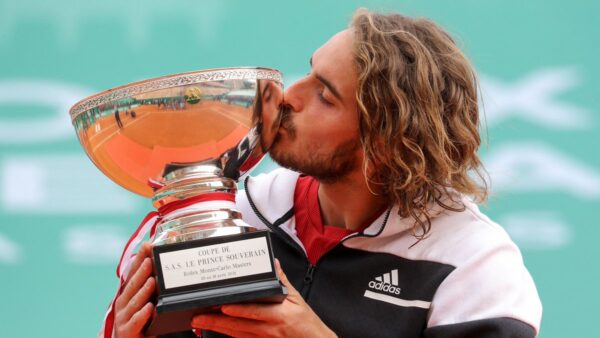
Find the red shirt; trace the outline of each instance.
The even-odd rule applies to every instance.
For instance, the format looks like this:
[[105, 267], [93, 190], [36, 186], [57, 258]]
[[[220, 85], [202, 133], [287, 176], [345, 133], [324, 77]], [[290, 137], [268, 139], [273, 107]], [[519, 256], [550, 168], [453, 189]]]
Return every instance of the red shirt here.
[[[341, 227], [326, 225], [323, 224], [318, 197], [319, 182], [311, 176], [299, 176], [294, 193], [294, 209], [297, 235], [305, 248], [309, 262], [314, 265], [326, 253], [335, 246], [345, 237], [351, 234], [362, 231], [365, 228], [370, 225], [370, 222], [361, 227], [359, 231], [352, 231]], [[382, 214], [378, 212], [377, 217]]]

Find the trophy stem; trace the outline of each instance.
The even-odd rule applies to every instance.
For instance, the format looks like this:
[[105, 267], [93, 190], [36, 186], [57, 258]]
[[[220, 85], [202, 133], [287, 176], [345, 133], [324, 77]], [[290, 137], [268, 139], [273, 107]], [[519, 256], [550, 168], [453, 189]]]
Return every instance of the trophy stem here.
[[242, 221], [241, 215], [235, 208], [236, 181], [222, 176], [221, 168], [211, 165], [191, 165], [174, 170], [166, 175], [164, 179], [164, 186], [157, 190], [153, 198], [153, 203], [161, 216], [153, 243], [155, 245], [171, 244], [217, 236], [240, 234], [256, 230]]

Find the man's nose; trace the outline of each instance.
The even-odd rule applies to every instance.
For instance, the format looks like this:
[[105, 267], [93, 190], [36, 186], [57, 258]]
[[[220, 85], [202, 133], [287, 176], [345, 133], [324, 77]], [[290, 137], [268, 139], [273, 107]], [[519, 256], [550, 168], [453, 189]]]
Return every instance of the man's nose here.
[[294, 112], [298, 112], [302, 110], [303, 106], [304, 99], [303, 90], [304, 92], [303, 85], [303, 78], [294, 83], [284, 91], [283, 98], [283, 105], [289, 106]]

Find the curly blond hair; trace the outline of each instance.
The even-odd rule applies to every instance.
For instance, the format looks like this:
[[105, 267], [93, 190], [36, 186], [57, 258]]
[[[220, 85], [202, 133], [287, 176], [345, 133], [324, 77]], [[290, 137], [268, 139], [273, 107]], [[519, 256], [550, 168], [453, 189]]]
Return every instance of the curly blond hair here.
[[[479, 118], [476, 75], [468, 60], [448, 34], [430, 20], [411, 18], [397, 14], [381, 14], [359, 9], [355, 14], [350, 26], [354, 33], [354, 55], [359, 74], [357, 96], [360, 126], [360, 137], [365, 154], [364, 171], [370, 186], [375, 186], [399, 207], [399, 216], [411, 217], [415, 220], [412, 232], [417, 239], [425, 238], [431, 227], [432, 206], [437, 205], [449, 210], [459, 211], [465, 209], [456, 193], [468, 195], [482, 203], [487, 197], [487, 185], [482, 164], [476, 152], [481, 142], [478, 128]], [[471, 177], [470, 173], [476, 174], [480, 179]]]

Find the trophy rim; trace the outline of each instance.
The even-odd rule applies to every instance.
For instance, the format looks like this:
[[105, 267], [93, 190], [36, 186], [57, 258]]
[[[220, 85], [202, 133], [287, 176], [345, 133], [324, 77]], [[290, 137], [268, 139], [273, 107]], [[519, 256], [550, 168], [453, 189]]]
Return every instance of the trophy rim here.
[[276, 81], [281, 84], [283, 83], [282, 74], [279, 70], [273, 68], [261, 67], [225, 67], [172, 74], [139, 81], [105, 90], [101, 92], [85, 98], [74, 104], [69, 111], [71, 117], [71, 121], [74, 122], [78, 116], [93, 108], [106, 103], [125, 98], [142, 93], [188, 85], [214, 81], [249, 79], [260, 79]]

